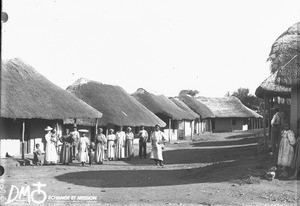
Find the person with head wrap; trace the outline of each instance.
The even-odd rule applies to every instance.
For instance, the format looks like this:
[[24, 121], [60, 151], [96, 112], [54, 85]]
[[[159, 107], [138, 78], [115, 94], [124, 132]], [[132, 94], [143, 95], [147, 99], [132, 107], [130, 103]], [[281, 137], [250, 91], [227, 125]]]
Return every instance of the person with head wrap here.
[[115, 157], [115, 141], [116, 137], [114, 133], [113, 135], [114, 130], [112, 128], [111, 130], [110, 128], [109, 133], [107, 136], [107, 152], [108, 160], [110, 161], [114, 159]]
[[128, 161], [129, 160], [134, 156], [132, 155], [134, 155], [133, 146], [134, 135], [130, 126], [129, 128], [128, 126], [127, 131], [125, 135], [125, 155]]
[[95, 162], [99, 164], [103, 164], [105, 153], [105, 149], [107, 142], [107, 140], [105, 136], [102, 132], [103, 132], [103, 129], [101, 128], [99, 128], [99, 133], [96, 135], [95, 140], [95, 145], [96, 149], [95, 154]]

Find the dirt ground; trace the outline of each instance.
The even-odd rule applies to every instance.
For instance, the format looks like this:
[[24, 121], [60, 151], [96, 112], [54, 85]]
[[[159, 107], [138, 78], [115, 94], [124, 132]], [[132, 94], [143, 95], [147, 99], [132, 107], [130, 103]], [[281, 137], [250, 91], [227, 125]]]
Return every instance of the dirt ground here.
[[[105, 161], [103, 165], [81, 166], [76, 163], [67, 166], [61, 165], [41, 166], [19, 166], [17, 161], [13, 158], [3, 159], [1, 163], [5, 168], [5, 173], [0, 180], [2, 200], [1, 205], [22, 205], [26, 204], [37, 205], [33, 201], [29, 203], [27, 197], [23, 195], [20, 200], [16, 200], [11, 203], [7, 203], [10, 189], [15, 186], [11, 199], [22, 192], [16, 190], [29, 185], [31, 193], [37, 188], [33, 184], [40, 182], [47, 185], [41, 189], [48, 195], [43, 205], [295, 205], [300, 204], [300, 198], [298, 194], [299, 184], [296, 180], [277, 180], [269, 181], [263, 178], [264, 172], [273, 165], [273, 157], [268, 154], [262, 155], [256, 155], [258, 138], [262, 138], [261, 130], [240, 132], [205, 134], [194, 137], [194, 141], [182, 141], [166, 144], [163, 154], [165, 166], [155, 166], [150, 159], [139, 159], [136, 155], [131, 161]], [[92, 196], [91, 199], [82, 200], [83, 196]], [[134, 152], [137, 156], [137, 144]], [[60, 201], [56, 198], [68, 198]], [[35, 199], [43, 198], [40, 194]], [[148, 149], [149, 153], [151, 148], [149, 144]]]

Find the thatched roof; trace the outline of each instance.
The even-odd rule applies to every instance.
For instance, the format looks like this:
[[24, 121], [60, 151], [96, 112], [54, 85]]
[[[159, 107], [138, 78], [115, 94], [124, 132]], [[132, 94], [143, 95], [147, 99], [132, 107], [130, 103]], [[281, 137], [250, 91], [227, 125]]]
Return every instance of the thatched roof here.
[[[154, 114], [141, 104], [137, 101], [129, 94], [119, 86], [108, 85], [93, 81], [81, 78], [67, 88], [67, 90], [86, 102], [87, 103], [103, 113], [103, 117], [99, 120], [98, 124], [104, 126], [110, 124], [122, 126], [153, 126], [158, 123], [160, 126], [164, 127], [166, 124]], [[78, 120], [87, 124], [89, 123], [83, 120]]]
[[204, 104], [199, 101], [194, 97], [191, 96], [187, 94], [180, 94], [178, 98], [182, 101], [192, 110], [196, 113], [202, 117], [200, 118], [214, 118], [214, 115], [212, 111]]
[[293, 25], [276, 39], [272, 46], [270, 54], [268, 59], [271, 63], [271, 73], [276, 73], [276, 78], [275, 80], [278, 84], [289, 87], [299, 85], [300, 83], [300, 22]]
[[261, 118], [263, 117], [252, 110], [243, 105], [239, 99], [235, 97], [217, 97], [219, 98], [211, 97], [197, 97], [197, 100], [201, 102], [207, 106], [213, 113], [215, 117], [222, 118], [234, 117], [235, 118], [248, 118], [253, 117], [257, 118]]
[[256, 90], [255, 95], [260, 98], [263, 98], [263, 96], [265, 93], [267, 97], [271, 97], [278, 96], [284, 98], [289, 98], [291, 95], [291, 88], [283, 86], [276, 84], [275, 80], [276, 78], [276, 74], [271, 74], [268, 78], [264, 80], [261, 84]]
[[192, 110], [182, 101], [177, 97], [170, 97], [169, 99], [179, 107], [183, 110], [187, 112], [192, 116], [195, 118], [193, 119], [199, 118], [200, 116], [200, 115], [196, 113]]
[[300, 22], [294, 24], [278, 37], [271, 47], [271, 49], [268, 60], [269, 61], [271, 62], [271, 72], [274, 73], [280, 68], [287, 64], [294, 56], [299, 55], [300, 55]]
[[[275, 73], [276, 79], [275, 77], [275, 82], [278, 84], [288, 87], [299, 85], [300, 85], [300, 54], [295, 56], [294, 56], [287, 64], [277, 70]], [[300, 45], [300, 40], [299, 43]]]
[[150, 93], [145, 90], [141, 88], [140, 88], [133, 94], [132, 95], [134, 98], [146, 107], [151, 111], [156, 114], [162, 114], [172, 118], [174, 120], [195, 120], [194, 116], [191, 115], [185, 111], [180, 108], [174, 103], [164, 95], [157, 95]]
[[54, 84], [36, 71], [36, 70], [19, 59], [13, 59], [1, 63], [1, 117], [17, 119], [18, 118], [29, 119], [33, 118], [50, 119], [79, 118], [102, 118], [102, 113], [93, 108], [73, 95]]

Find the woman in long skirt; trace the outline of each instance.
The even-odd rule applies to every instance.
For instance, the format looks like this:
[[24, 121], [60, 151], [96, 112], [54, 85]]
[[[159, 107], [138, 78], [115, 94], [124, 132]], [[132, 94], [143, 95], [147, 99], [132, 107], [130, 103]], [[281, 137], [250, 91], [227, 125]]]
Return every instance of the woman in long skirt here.
[[82, 165], [83, 167], [88, 160], [88, 151], [89, 147], [88, 149], [90, 143], [89, 139], [85, 136], [85, 133], [89, 131], [87, 130], [81, 129], [83, 130], [78, 130], [78, 131], [83, 133], [81, 137], [79, 138], [78, 145], [78, 160]]
[[99, 164], [103, 164], [105, 152], [105, 147], [107, 143], [107, 142], [106, 138], [104, 134], [102, 134], [103, 130], [102, 128], [99, 128], [99, 133], [95, 138], [96, 151], [95, 154], [95, 162]]
[[283, 126], [283, 130], [281, 134], [281, 138], [278, 155], [278, 160], [277, 165], [282, 168], [279, 168], [284, 172], [280, 175], [286, 177], [287, 175], [286, 170], [285, 172], [286, 167], [290, 167], [291, 165], [294, 153], [293, 145], [295, 144], [295, 137], [293, 131], [290, 130], [288, 124], [284, 124]]
[[152, 151], [150, 155], [150, 158], [154, 160], [157, 166], [158, 165], [163, 166], [163, 159], [162, 150], [164, 147], [164, 142], [165, 138], [164, 133], [160, 131], [160, 129], [159, 125], [156, 125], [155, 127], [155, 131], [152, 132], [150, 137], [150, 141], [152, 146]]
[[73, 139], [69, 131], [69, 129], [66, 129], [66, 134], [61, 137], [62, 146], [60, 156], [60, 162], [64, 164], [67, 164], [72, 163], [72, 145]]
[[114, 133], [113, 135], [114, 130], [112, 129], [109, 130], [109, 135], [107, 137], [107, 152], [108, 160], [110, 161], [114, 159], [115, 157], [115, 141], [116, 137]]
[[125, 158], [125, 132], [121, 130], [124, 128], [121, 126], [120, 126], [119, 130], [116, 134], [115, 148], [116, 156], [117, 160], [121, 160]]
[[51, 134], [52, 129], [54, 129], [49, 126], [48, 125], [46, 129], [47, 133], [45, 136], [46, 144], [46, 149], [45, 153], [46, 157], [45, 157], [47, 165], [48, 164], [53, 164], [57, 163], [58, 157], [56, 149], [56, 145], [55, 144], [57, 140], [56, 141], [56, 136]]
[[128, 126], [127, 131], [125, 135], [126, 142], [125, 143], [125, 155], [128, 160], [130, 160], [133, 155], [133, 147], [134, 133], [133, 135], [132, 130], [130, 126], [129, 128]]

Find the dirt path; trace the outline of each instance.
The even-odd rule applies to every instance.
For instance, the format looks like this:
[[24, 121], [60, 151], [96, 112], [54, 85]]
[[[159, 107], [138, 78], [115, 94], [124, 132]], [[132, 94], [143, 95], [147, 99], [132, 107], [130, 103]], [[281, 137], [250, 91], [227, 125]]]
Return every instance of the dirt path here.
[[[246, 132], [207, 134], [195, 137], [195, 141], [167, 144], [164, 153], [165, 167], [154, 166], [150, 159], [140, 159], [136, 157], [129, 161], [108, 161], [101, 165], [86, 166], [84, 167], [73, 164], [69, 166], [59, 165], [38, 167], [34, 166], [16, 167], [14, 161], [10, 159], [5, 160], [6, 173], [1, 179], [6, 191], [3, 196], [7, 198], [11, 185], [19, 187], [29, 185], [34, 190], [33, 184], [39, 182], [47, 185], [44, 189], [48, 197], [44, 204], [67, 205], [73, 204], [96, 205], [216, 205], [296, 205], [300, 200], [297, 191], [299, 184], [295, 181], [286, 181], [280, 180], [268, 181], [261, 178], [263, 172], [272, 166], [272, 158], [268, 155], [256, 156], [256, 144], [260, 135], [258, 131]], [[60, 201], [52, 199], [63, 196], [67, 197], [76, 196], [96, 196], [97, 200], [90, 202], [86, 200], [78, 201], [68, 200]], [[24, 196], [19, 203], [24, 204]], [[6, 205], [16, 205], [18, 201], [12, 203]]]

